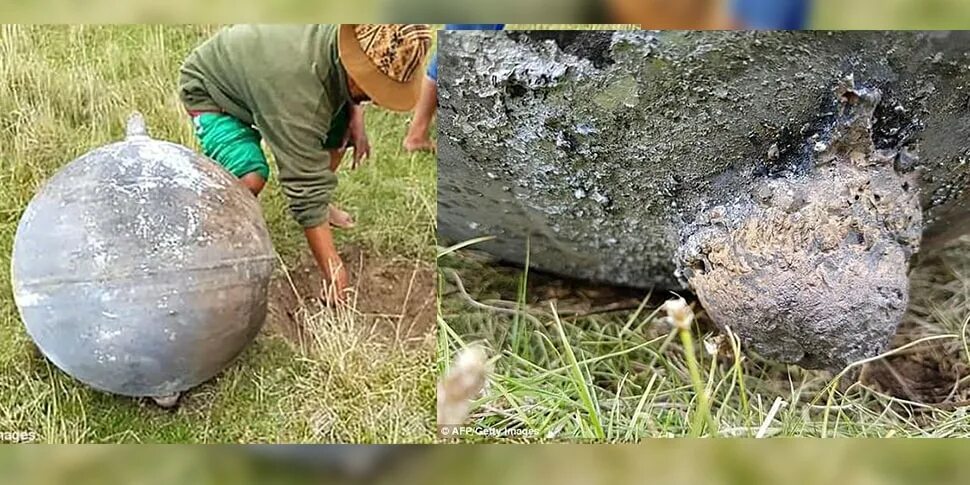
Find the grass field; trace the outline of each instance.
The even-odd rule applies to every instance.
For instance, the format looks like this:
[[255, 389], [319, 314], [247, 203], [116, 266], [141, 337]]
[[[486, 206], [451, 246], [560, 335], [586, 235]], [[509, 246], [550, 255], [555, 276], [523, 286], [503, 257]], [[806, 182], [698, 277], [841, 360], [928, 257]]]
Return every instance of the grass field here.
[[[683, 339], [665, 320], [660, 306], [670, 292], [641, 292], [639, 302], [625, 297], [603, 297], [604, 289], [485, 263], [461, 253], [440, 258], [441, 280], [439, 331], [440, 367], [443, 371], [459, 348], [475, 343], [490, 349], [494, 368], [483, 396], [475, 402], [470, 424], [494, 428], [536, 430], [538, 441], [590, 441], [627, 442], [649, 437], [705, 436], [736, 437], [775, 436], [970, 437], [966, 407], [970, 405], [970, 353], [967, 346], [970, 309], [970, 244], [967, 240], [914, 270], [911, 306], [889, 356], [861, 366], [862, 379], [770, 363], [736, 353], [729, 339], [720, 338], [694, 302], [700, 323], [690, 333], [694, 359], [686, 352]], [[703, 388], [708, 402], [699, 401], [695, 386]], [[455, 274], [469, 293], [464, 297], [456, 284]], [[699, 379], [691, 378], [691, 360], [697, 365]], [[628, 303], [622, 311], [610, 310], [620, 301]]]
[[[882, 358], [860, 363], [836, 375], [765, 362], [738, 352], [738, 343], [729, 337], [719, 336], [696, 302], [692, 303], [698, 322], [689, 332], [679, 332], [664, 319], [663, 301], [676, 296], [669, 292], [631, 291], [598, 287], [493, 264], [470, 244], [467, 249], [439, 248], [439, 373], [445, 374], [459, 350], [474, 344], [489, 349], [491, 369], [485, 391], [474, 402], [468, 426], [508, 430], [531, 430], [538, 434], [532, 438], [502, 438], [497, 441], [565, 441], [628, 442], [650, 437], [710, 436], [729, 437], [805, 436], [810, 437], [911, 437], [970, 436], [970, 345], [970, 243], [967, 239], [936, 255], [923, 255], [911, 276], [911, 304], [891, 350]], [[495, 438], [465, 437], [466, 441], [490, 441]], [[511, 28], [551, 28], [538, 24]]]
[[[0, 431], [31, 431], [42, 442], [375, 442], [429, 441], [433, 435], [434, 339], [430, 332], [399, 339], [401, 318], [380, 318], [360, 309], [334, 312], [309, 304], [291, 310], [308, 339], [288, 339], [275, 325], [269, 325], [240, 359], [222, 375], [185, 395], [178, 409], [169, 412], [146, 402], [91, 391], [51, 365], [35, 351], [24, 330], [12, 298], [8, 269], [0, 275]], [[143, 112], [154, 137], [197, 147], [189, 122], [176, 98], [177, 69], [188, 51], [215, 31], [215, 27], [191, 26], [46, 27], [2, 26], [0, 32], [0, 226], [0, 268], [8, 268], [11, 245], [20, 215], [40, 185], [59, 168], [88, 150], [121, 139], [126, 116], [135, 109]], [[368, 132], [373, 148], [371, 160], [356, 172], [341, 170], [336, 202], [357, 216], [357, 228], [338, 234], [338, 245], [361, 257], [346, 261], [350, 267], [364, 260], [381, 268], [418, 268], [410, 275], [390, 275], [407, 282], [410, 276], [432, 273], [436, 174], [433, 155], [407, 155], [399, 148], [409, 118], [372, 108], [368, 110]], [[292, 220], [278, 187], [272, 183], [260, 198], [282, 264], [291, 273], [306, 265], [307, 248], [301, 230]]]

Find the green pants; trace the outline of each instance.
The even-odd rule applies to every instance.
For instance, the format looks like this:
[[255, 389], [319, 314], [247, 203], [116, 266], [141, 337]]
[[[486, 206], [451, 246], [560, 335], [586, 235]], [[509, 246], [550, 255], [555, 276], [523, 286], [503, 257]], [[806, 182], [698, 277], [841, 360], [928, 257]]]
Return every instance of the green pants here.
[[[207, 112], [198, 114], [193, 117], [195, 132], [204, 154], [218, 163], [239, 179], [250, 173], [256, 172], [265, 180], [269, 180], [270, 170], [266, 157], [261, 147], [261, 136], [257, 129], [228, 114], [220, 112]], [[322, 141], [322, 149], [339, 149], [349, 125], [349, 104], [345, 104], [334, 118], [327, 135], [327, 139]]]

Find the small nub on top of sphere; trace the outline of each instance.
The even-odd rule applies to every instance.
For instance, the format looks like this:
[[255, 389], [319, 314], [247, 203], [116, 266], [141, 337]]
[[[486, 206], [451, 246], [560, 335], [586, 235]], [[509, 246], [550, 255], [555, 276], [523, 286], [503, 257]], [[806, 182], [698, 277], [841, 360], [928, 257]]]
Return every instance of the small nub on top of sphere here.
[[144, 118], [140, 112], [135, 111], [128, 118], [126, 129], [126, 139], [141, 138], [147, 138], [149, 137]]

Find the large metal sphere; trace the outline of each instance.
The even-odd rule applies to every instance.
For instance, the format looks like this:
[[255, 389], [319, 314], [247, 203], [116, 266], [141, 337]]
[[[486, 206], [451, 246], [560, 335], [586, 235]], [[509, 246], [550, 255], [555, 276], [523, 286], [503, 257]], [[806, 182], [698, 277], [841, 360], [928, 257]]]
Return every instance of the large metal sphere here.
[[13, 248], [12, 277], [15, 300], [27, 330], [45, 356], [65, 372], [96, 389], [128, 396], [167, 396], [189, 389], [218, 374], [251, 342], [265, 321], [267, 289], [274, 266], [274, 251], [257, 200], [223, 168], [185, 147], [149, 138], [139, 114], [129, 122], [128, 139], [93, 150], [70, 163], [52, 177], [30, 203], [20, 221]]

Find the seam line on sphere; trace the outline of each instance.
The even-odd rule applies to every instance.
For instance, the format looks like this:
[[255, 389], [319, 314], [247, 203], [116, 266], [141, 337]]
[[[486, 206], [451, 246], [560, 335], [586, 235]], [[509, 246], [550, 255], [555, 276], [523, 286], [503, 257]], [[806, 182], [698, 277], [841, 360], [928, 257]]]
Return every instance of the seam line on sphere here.
[[22, 280], [17, 281], [18, 286], [23, 288], [30, 287], [37, 287], [50, 286], [65, 283], [87, 283], [102, 280], [114, 280], [135, 279], [164, 274], [211, 270], [236, 265], [240, 263], [260, 263], [268, 261], [275, 261], [275, 256], [265, 256], [267, 257], [239, 258], [205, 266], [187, 267], [183, 267], [164, 270], [147, 270], [142, 273], [131, 273], [112, 275], [96, 275], [86, 278], [44, 278], [26, 281]]

